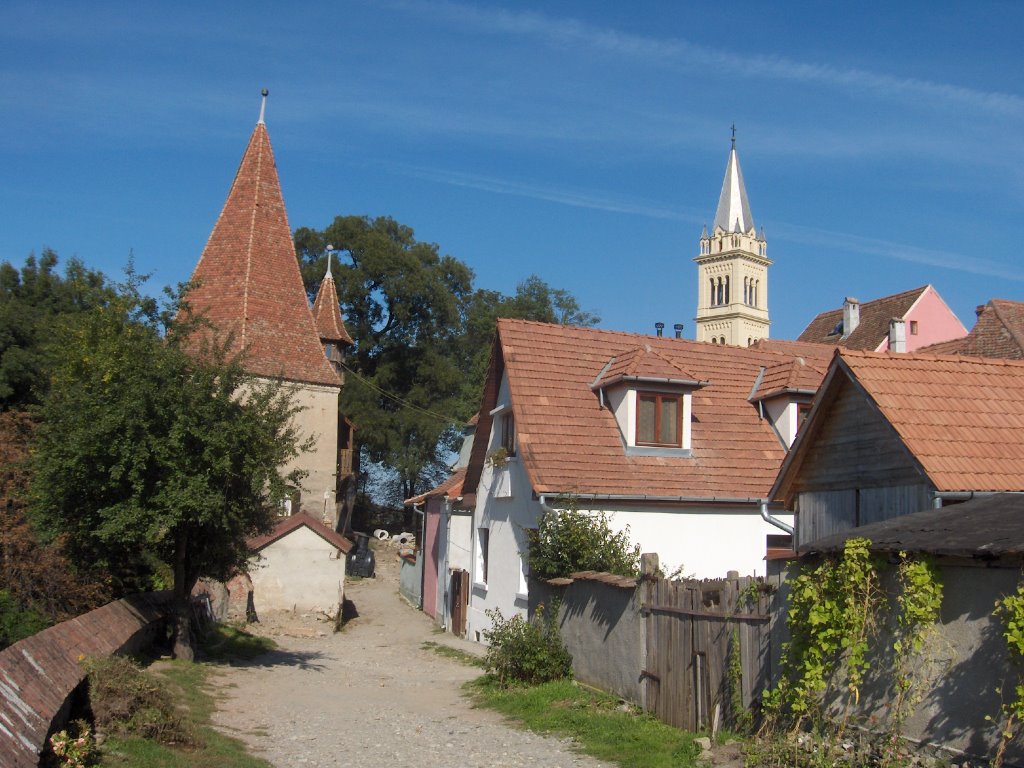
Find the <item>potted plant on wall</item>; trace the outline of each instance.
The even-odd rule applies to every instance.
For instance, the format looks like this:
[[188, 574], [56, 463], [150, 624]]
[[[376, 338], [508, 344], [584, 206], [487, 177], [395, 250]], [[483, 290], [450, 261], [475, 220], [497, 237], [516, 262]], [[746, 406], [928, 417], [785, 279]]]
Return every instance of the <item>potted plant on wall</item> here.
[[507, 450], [503, 445], [489, 452], [486, 456], [486, 464], [496, 470], [507, 466], [509, 459], [509, 454]]
[[511, 481], [508, 467], [510, 455], [505, 447], [498, 447], [487, 454], [485, 463], [493, 469], [493, 482], [491, 488], [492, 495], [497, 498], [506, 498], [511, 497]]

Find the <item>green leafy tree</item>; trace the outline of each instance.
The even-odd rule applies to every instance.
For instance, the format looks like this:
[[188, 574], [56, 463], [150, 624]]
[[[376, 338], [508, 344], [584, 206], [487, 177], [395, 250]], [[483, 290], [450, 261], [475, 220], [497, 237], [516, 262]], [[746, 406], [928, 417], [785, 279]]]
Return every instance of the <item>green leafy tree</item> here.
[[449, 255], [441, 255], [438, 245], [416, 241], [413, 229], [388, 217], [339, 216], [323, 231], [300, 227], [295, 234], [295, 244], [307, 290], [313, 297], [325, 273], [327, 245], [333, 245], [337, 255], [332, 270], [348, 329], [355, 342], [345, 362], [348, 372], [340, 407], [359, 427], [359, 437], [368, 459], [380, 469], [373, 476], [388, 478], [377, 487], [390, 487], [390, 501], [405, 499], [438, 483], [448, 471], [447, 462], [461, 435], [460, 426], [476, 412], [497, 317], [518, 317], [549, 322], [596, 323], [596, 316], [582, 311], [569, 291], [552, 288], [535, 275], [522, 282], [512, 298], [496, 291], [473, 288], [473, 272], [465, 263]]
[[54, 251], [46, 248], [38, 259], [31, 254], [19, 270], [7, 262], [0, 263], [0, 409], [18, 409], [36, 403], [46, 388], [52, 338], [59, 318], [77, 314], [103, 304], [110, 298], [111, 292], [102, 274], [88, 269], [78, 259], [70, 259], [62, 276], [57, 272], [58, 258]]
[[325, 273], [327, 244], [335, 246], [338, 260], [332, 270], [350, 334], [356, 342], [345, 363], [349, 369], [340, 409], [358, 425], [360, 440], [371, 461], [390, 469], [395, 481], [393, 498], [407, 498], [437, 482], [446, 472], [445, 460], [457, 437], [457, 426], [472, 414], [462, 397], [463, 377], [455, 352], [463, 327], [463, 305], [471, 290], [473, 273], [462, 261], [440, 253], [437, 245], [416, 241], [413, 230], [387, 217], [338, 216], [322, 233], [305, 228], [297, 230], [295, 239], [304, 279], [312, 295]]
[[537, 528], [527, 530], [528, 556], [531, 575], [544, 579], [570, 576], [573, 572], [590, 570], [632, 576], [639, 574], [640, 544], [630, 544], [628, 527], [616, 532], [611, 527], [609, 516], [606, 512], [586, 512], [578, 510], [578, 501], [573, 497], [562, 500], [565, 509], [542, 513]]
[[271, 530], [276, 509], [294, 478], [283, 477], [278, 469], [298, 453], [291, 419], [296, 410], [279, 386], [257, 382], [244, 374], [239, 360], [226, 358], [226, 345], [200, 345], [189, 340], [190, 325], [173, 322], [173, 307], [163, 311], [139, 293], [138, 282], [130, 274], [128, 283], [105, 305], [83, 313], [60, 331], [63, 350], [41, 409], [32, 488], [32, 516], [43, 533], [51, 537], [65, 535], [76, 562], [103, 565], [123, 593], [152, 584], [154, 563], [161, 564], [173, 581], [175, 612], [175, 656], [193, 658], [188, 606], [190, 594], [199, 577], [228, 578], [249, 559], [246, 537]]

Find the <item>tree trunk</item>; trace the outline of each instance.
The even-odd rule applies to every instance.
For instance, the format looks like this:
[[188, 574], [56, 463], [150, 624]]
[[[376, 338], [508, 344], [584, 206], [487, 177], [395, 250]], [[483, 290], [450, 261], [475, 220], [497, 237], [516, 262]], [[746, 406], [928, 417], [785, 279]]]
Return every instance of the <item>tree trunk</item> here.
[[194, 638], [191, 623], [190, 591], [192, 586], [187, 574], [187, 533], [177, 532], [175, 544], [173, 600], [173, 637], [172, 658], [193, 661], [195, 656]]

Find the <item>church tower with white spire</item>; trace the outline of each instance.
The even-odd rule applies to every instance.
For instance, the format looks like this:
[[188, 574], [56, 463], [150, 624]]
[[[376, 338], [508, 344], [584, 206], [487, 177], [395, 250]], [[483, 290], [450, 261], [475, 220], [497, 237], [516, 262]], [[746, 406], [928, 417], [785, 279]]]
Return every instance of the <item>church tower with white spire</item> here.
[[768, 309], [768, 267], [773, 263], [767, 256], [767, 247], [763, 231], [757, 233], [751, 213], [735, 145], [735, 129], [733, 129], [732, 145], [711, 235], [705, 227], [700, 240], [700, 254], [694, 258], [698, 269], [698, 300], [696, 320], [696, 340], [738, 346], [748, 346], [758, 339], [768, 337], [770, 324]]

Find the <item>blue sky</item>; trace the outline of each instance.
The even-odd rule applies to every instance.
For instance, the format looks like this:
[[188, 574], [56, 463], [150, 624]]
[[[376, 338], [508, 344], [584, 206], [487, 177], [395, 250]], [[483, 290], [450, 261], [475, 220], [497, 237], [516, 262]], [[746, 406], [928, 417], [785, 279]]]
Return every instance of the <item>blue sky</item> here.
[[258, 113], [260, 88], [270, 88], [267, 117], [292, 226], [325, 227], [336, 214], [391, 215], [474, 268], [479, 286], [510, 292], [531, 272], [572, 292], [611, 329], [650, 332], [655, 321], [683, 322], [692, 338], [696, 296], [696, 255], [701, 226], [713, 220], [733, 125], [755, 223], [765, 228], [772, 266], [768, 295], [773, 337], [794, 338], [817, 312], [839, 306], [846, 294], [867, 300], [932, 282], [969, 329], [975, 306], [993, 297], [1024, 300], [1021, 226], [1024, 222], [1024, 3], [860, 3], [845, 12], [823, 3], [432, 2], [216, 3], [30, 3], [8, 0], [0, 8], [0, 258], [18, 263], [47, 246], [115, 276], [131, 253], [156, 286], [187, 280], [217, 216]]

